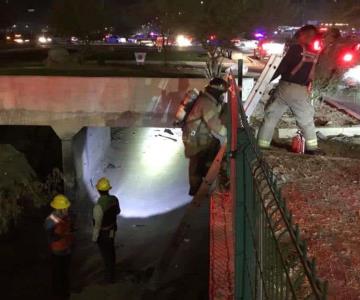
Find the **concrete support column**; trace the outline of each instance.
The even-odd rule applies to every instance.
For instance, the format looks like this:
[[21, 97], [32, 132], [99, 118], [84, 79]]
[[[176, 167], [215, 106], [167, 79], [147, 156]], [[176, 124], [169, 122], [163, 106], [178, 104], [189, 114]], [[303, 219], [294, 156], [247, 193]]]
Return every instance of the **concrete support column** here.
[[62, 152], [62, 162], [64, 181], [64, 191], [67, 196], [71, 199], [75, 199], [76, 193], [76, 175], [74, 157], [73, 143], [75, 135], [80, 131], [80, 127], [71, 126], [67, 125], [60, 125], [62, 126], [56, 125], [51, 126], [61, 140]]
[[89, 193], [93, 193], [97, 194], [94, 189], [86, 189], [86, 187], [93, 187], [98, 179], [104, 176], [104, 170], [108, 163], [106, 156], [111, 145], [111, 129], [108, 127], [86, 127], [81, 130], [79, 134], [76, 135], [73, 146], [75, 158], [76, 179], [78, 191], [88, 193], [88, 198], [92, 196]]
[[62, 148], [62, 164], [64, 180], [64, 188], [65, 194], [71, 198], [75, 197], [76, 177], [73, 150], [73, 138], [72, 138], [68, 140], [63, 139], [61, 140]]

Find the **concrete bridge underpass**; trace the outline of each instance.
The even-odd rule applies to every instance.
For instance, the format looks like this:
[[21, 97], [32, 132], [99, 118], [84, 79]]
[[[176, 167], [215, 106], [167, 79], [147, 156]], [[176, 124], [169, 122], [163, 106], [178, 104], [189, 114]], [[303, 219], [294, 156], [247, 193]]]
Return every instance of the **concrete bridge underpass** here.
[[[46, 77], [24, 76], [2, 76], [0, 80], [0, 126], [13, 126], [20, 130], [24, 126], [51, 127], [61, 141], [62, 167], [65, 184], [65, 191], [74, 201], [73, 208], [77, 215], [78, 232], [77, 237], [80, 241], [75, 254], [76, 273], [86, 287], [101, 269], [98, 253], [89, 245], [92, 227], [92, 207], [98, 196], [95, 185], [99, 178], [105, 176], [110, 178], [113, 188], [112, 192], [119, 197], [122, 211], [119, 221], [118, 250], [122, 267], [139, 270], [152, 266], [158, 260], [178, 226], [187, 205], [191, 200], [188, 193], [187, 161], [184, 156], [180, 129], [173, 128], [174, 114], [185, 93], [192, 87], [202, 89], [207, 81], [200, 79], [115, 78]], [[197, 215], [196, 234], [191, 236], [192, 242], [187, 246], [185, 258], [180, 258], [187, 267], [177, 271], [175, 276], [189, 272], [200, 274], [196, 281], [202, 281], [201, 293], [208, 293], [208, 242], [209, 216], [206, 209]], [[196, 260], [196, 265], [189, 260]]]

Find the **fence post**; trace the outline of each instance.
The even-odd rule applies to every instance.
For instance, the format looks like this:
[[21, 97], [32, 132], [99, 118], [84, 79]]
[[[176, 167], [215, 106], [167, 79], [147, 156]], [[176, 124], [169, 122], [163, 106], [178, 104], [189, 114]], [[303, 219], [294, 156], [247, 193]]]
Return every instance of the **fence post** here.
[[240, 128], [238, 133], [239, 138], [238, 143], [239, 149], [236, 161], [237, 173], [237, 184], [236, 191], [237, 195], [236, 200], [236, 271], [237, 274], [236, 279], [236, 299], [247, 300], [251, 300], [251, 282], [249, 276], [252, 276], [249, 263], [251, 258], [251, 235], [249, 234], [250, 226], [247, 219], [247, 210], [251, 201], [251, 185], [249, 182], [252, 178], [246, 157], [250, 143], [249, 139], [244, 128]]
[[243, 90], [242, 92], [243, 84], [243, 68], [244, 62], [243, 64], [243, 59], [239, 59], [241, 60], [238, 60], [238, 86], [240, 87], [239, 94], [239, 98], [238, 100], [240, 105], [242, 105], [242, 96]]
[[[250, 143], [250, 141], [244, 127], [242, 126], [236, 130], [237, 137], [236, 146], [236, 154], [232, 157], [235, 161], [235, 169], [234, 174], [236, 179], [234, 183], [233, 190], [235, 202], [235, 261], [235, 300], [249, 300], [251, 296], [249, 275], [247, 271], [248, 247], [248, 228], [246, 220], [246, 203], [248, 199], [247, 182], [251, 176], [248, 171], [246, 160], [246, 149]], [[243, 62], [244, 60], [238, 60], [238, 82], [239, 88], [238, 92], [235, 92], [235, 96], [232, 100], [232, 108], [236, 105], [237, 109], [242, 103]], [[238, 110], [235, 111], [238, 115]]]

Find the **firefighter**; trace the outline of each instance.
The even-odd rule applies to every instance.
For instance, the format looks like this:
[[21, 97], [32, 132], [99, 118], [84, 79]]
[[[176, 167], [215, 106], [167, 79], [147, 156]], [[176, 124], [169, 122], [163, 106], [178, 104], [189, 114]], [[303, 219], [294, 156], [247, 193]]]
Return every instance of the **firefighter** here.
[[105, 269], [104, 277], [106, 283], [115, 283], [115, 270], [116, 258], [114, 241], [117, 229], [117, 217], [121, 212], [118, 199], [109, 193], [112, 188], [110, 182], [107, 178], [101, 178], [97, 183], [96, 187], [100, 195], [97, 203], [94, 207], [93, 212], [94, 227], [92, 241], [97, 243], [104, 263]]
[[224, 94], [228, 91], [229, 87], [228, 83], [224, 80], [220, 78], [216, 78], [210, 81], [209, 85], [205, 87], [205, 90], [197, 99], [187, 117], [183, 129], [183, 140], [185, 148], [185, 156], [190, 159], [189, 166], [189, 174], [190, 188], [189, 195], [194, 196], [200, 187], [203, 179], [206, 175], [220, 148], [220, 145], [226, 143], [227, 135], [227, 130], [221, 119], [221, 115], [223, 111], [223, 106]]
[[314, 108], [310, 102], [310, 95], [309, 88], [313, 79], [318, 58], [318, 54], [311, 48], [317, 35], [317, 28], [311, 25], [307, 25], [300, 29], [295, 35], [296, 41], [289, 49], [276, 72], [273, 78], [274, 79], [281, 75], [281, 80], [274, 96], [274, 100], [266, 109], [263, 123], [259, 131], [258, 138], [258, 144], [263, 149], [269, 149], [273, 136], [274, 130], [283, 114], [289, 109], [294, 115], [298, 125], [302, 131], [306, 140], [306, 153], [311, 155], [324, 154], [318, 148], [318, 144], [314, 121]]
[[50, 204], [54, 211], [45, 219], [45, 228], [47, 232], [50, 249], [52, 253], [52, 280], [53, 292], [55, 299], [68, 299], [70, 290], [69, 281], [69, 273], [71, 257], [71, 249], [73, 241], [72, 226], [72, 222], [68, 211], [71, 204], [68, 198], [63, 195], [57, 195]]

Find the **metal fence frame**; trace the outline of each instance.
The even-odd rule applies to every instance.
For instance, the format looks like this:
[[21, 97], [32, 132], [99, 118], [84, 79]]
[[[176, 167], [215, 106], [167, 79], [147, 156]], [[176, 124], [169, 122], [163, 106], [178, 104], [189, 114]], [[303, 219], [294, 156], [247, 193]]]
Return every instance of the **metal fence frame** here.
[[[281, 192], [277, 184], [276, 177], [264, 159], [257, 145], [254, 133], [248, 122], [241, 100], [241, 91], [238, 87], [234, 77], [230, 75], [231, 90], [229, 94], [230, 118], [231, 129], [229, 133], [230, 151], [230, 162], [231, 191], [234, 201], [235, 221], [235, 300], [263, 300], [311, 299], [322, 300], [327, 299], [327, 283], [322, 281], [317, 277], [315, 261], [308, 258], [306, 242], [301, 238], [299, 226], [293, 222], [292, 215], [281, 196]], [[242, 70], [242, 62], [240, 61], [238, 70]], [[239, 82], [243, 79], [240, 73]]]

